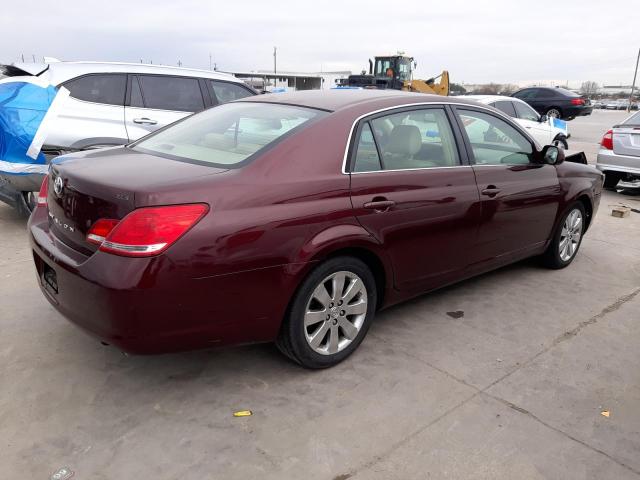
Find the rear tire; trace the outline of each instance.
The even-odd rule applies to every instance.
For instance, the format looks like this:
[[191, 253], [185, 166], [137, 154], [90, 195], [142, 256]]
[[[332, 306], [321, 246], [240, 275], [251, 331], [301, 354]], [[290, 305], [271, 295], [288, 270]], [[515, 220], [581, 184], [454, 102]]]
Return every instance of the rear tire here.
[[578, 201], [572, 204], [567, 210], [560, 221], [548, 247], [542, 257], [543, 264], [549, 268], [554, 269], [559, 269], [567, 267], [574, 259], [580, 247], [585, 229], [586, 223], [586, 214], [585, 209], [582, 203]]
[[619, 172], [605, 172], [605, 178], [603, 187], [607, 190], [615, 191], [616, 187], [620, 180], [622, 176]]
[[549, 107], [551, 108], [547, 109], [546, 114], [548, 117], [552, 117], [560, 119], [562, 118], [562, 111], [557, 107]]
[[326, 368], [335, 365], [343, 360], [356, 350], [365, 337], [375, 313], [377, 298], [376, 283], [372, 273], [365, 263], [354, 257], [342, 256], [328, 260], [317, 267], [303, 280], [292, 300], [282, 325], [276, 344], [280, 351], [294, 361], [307, 368], [314, 369]]

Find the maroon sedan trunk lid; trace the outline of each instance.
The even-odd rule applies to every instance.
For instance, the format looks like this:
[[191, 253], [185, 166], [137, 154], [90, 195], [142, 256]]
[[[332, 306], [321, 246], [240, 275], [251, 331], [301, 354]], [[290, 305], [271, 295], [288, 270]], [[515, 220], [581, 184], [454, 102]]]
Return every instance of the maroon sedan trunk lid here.
[[135, 197], [137, 191], [151, 189], [173, 183], [182, 183], [194, 178], [226, 171], [212, 167], [191, 164], [137, 152], [125, 147], [120, 147], [101, 151], [83, 152], [58, 158], [53, 161], [49, 177], [48, 200], [48, 211], [50, 228], [61, 241], [75, 249], [86, 254], [94, 252], [98, 247], [86, 241], [86, 234], [94, 223], [99, 219], [121, 219], [136, 207]]

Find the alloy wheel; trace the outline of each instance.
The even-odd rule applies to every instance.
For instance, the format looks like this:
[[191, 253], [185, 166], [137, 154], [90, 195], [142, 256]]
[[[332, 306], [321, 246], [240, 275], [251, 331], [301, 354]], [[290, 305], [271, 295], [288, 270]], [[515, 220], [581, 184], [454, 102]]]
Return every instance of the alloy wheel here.
[[547, 116], [549, 117], [560, 118], [561, 116], [559, 110], [555, 109], [552, 108], [547, 111]]
[[343, 350], [356, 339], [364, 323], [368, 307], [368, 297], [365, 285], [361, 278], [353, 272], [345, 271], [338, 271], [326, 277], [313, 291], [307, 303], [304, 318], [304, 328], [306, 340], [311, 348], [317, 353], [324, 355], [332, 355]]
[[559, 248], [559, 256], [563, 262], [568, 262], [575, 254], [579, 245], [582, 232], [583, 215], [581, 211], [576, 208], [569, 213], [566, 218], [560, 235]]

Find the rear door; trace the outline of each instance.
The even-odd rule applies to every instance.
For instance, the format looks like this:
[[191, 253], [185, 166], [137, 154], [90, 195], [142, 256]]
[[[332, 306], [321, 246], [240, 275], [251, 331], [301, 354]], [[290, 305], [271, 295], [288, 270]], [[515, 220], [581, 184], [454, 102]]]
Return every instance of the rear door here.
[[128, 101], [125, 110], [125, 124], [129, 140], [133, 141], [149, 133], [178, 120], [194, 112], [202, 111], [205, 107], [205, 97], [202, 90], [200, 80], [196, 78], [160, 75], [137, 74], [139, 75], [130, 75]]
[[489, 111], [466, 106], [456, 108], [461, 128], [464, 132], [466, 144], [472, 160], [481, 199], [481, 220], [476, 243], [472, 251], [471, 263], [480, 266], [496, 266], [507, 262], [515, 257], [521, 257], [543, 247], [552, 230], [561, 198], [561, 191], [555, 167], [534, 162], [534, 146], [526, 136], [513, 126]]
[[70, 93], [69, 97], [60, 111], [56, 120], [55, 125], [47, 137], [46, 144], [52, 146], [71, 147], [80, 149], [98, 145], [115, 145], [127, 143], [128, 136], [124, 124], [125, 111], [124, 107], [126, 84], [126, 74], [89, 74], [72, 79], [62, 84]]
[[351, 148], [347, 171], [351, 173], [352, 202], [355, 214], [361, 224], [384, 246], [392, 260], [396, 287], [401, 290], [418, 291], [431, 289], [459, 278], [467, 265], [468, 246], [474, 242], [479, 219], [479, 197], [473, 172], [464, 155], [460, 154], [450, 122], [450, 114], [444, 106], [434, 106], [388, 111], [360, 121]]

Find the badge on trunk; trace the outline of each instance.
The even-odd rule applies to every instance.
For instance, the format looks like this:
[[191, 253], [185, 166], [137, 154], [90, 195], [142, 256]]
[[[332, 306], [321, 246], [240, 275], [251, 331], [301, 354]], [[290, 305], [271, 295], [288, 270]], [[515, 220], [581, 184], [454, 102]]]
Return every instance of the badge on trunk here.
[[59, 176], [55, 178], [54, 183], [54, 191], [57, 196], [60, 197], [62, 193], [63, 187], [63, 179]]

